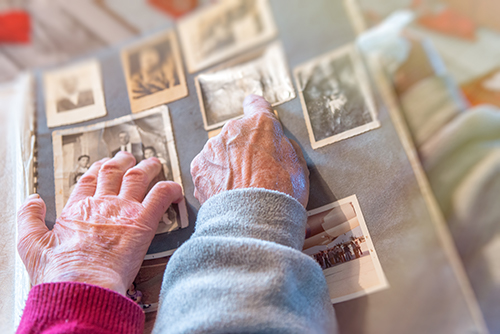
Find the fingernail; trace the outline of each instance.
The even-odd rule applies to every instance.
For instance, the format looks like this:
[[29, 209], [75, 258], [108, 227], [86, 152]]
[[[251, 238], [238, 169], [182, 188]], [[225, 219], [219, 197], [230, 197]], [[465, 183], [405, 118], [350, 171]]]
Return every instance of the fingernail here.
[[29, 196], [28, 196], [27, 200], [38, 199], [41, 197], [37, 194], [33, 194]]

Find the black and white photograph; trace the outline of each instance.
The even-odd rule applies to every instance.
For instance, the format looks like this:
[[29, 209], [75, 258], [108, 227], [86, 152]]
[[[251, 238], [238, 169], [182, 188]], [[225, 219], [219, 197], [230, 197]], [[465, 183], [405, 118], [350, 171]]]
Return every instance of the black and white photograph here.
[[208, 131], [221, 127], [229, 120], [243, 117], [243, 101], [247, 95], [252, 94], [263, 96], [271, 105], [275, 106], [295, 98], [295, 91], [289, 73], [285, 56], [281, 44], [276, 42], [257, 52], [222, 65], [218, 68], [199, 75], [194, 79], [197, 91], [205, 128]]
[[144, 334], [152, 332], [156, 318], [159, 303], [159, 299], [164, 273], [173, 251], [166, 255], [152, 259], [145, 259], [142, 264], [140, 269], [132, 284], [129, 287], [126, 293], [126, 296], [139, 305], [145, 314]]
[[181, 59], [175, 34], [172, 30], [155, 36], [122, 51], [122, 60], [132, 112], [138, 112], [185, 97], [188, 93]]
[[305, 120], [313, 150], [347, 138], [352, 137], [376, 128], [380, 127], [366, 73], [354, 45], [348, 45], [330, 53], [321, 56], [297, 67], [294, 71], [294, 75], [298, 88]]
[[332, 304], [338, 303], [388, 288], [389, 286], [367, 227], [356, 196], [352, 195], [339, 201], [326, 205], [308, 212], [306, 235], [303, 252], [313, 258], [322, 267], [327, 283]]
[[48, 127], [53, 127], [76, 123], [104, 116], [106, 115], [106, 110], [103, 92], [100, 65], [97, 60], [89, 60], [87, 61], [51, 71], [44, 72], [45, 101]]
[[189, 73], [193, 73], [213, 65], [251, 48], [265, 41], [272, 39], [277, 33], [271, 10], [267, 0], [230, 0], [220, 2], [214, 5], [201, 9], [182, 19], [178, 23], [178, 29]]
[[[53, 133], [56, 198], [56, 211], [59, 216], [76, 184], [81, 177], [89, 168], [91, 164], [106, 157], [112, 157], [120, 151], [129, 152], [135, 157], [137, 163], [147, 158], [154, 157], [158, 158], [162, 164], [162, 170], [151, 183], [150, 188], [159, 181], [168, 180], [182, 184], [178, 161], [168, 109], [166, 106], [161, 106], [137, 115], [130, 115], [109, 121], [83, 127], [57, 131]], [[168, 208], [163, 216], [156, 233], [166, 233], [188, 226], [187, 213], [185, 201]]]

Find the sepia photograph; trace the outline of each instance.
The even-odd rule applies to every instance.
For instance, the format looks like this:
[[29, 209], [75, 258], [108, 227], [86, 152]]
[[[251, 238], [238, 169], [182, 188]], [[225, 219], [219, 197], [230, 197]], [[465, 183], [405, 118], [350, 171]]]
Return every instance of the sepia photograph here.
[[293, 71], [297, 85], [312, 148], [315, 149], [380, 127], [380, 123], [377, 118], [374, 102], [369, 86], [368, 78], [359, 55], [353, 45], [349, 45], [319, 57], [299, 66]]
[[267, 0], [229, 0], [219, 2], [214, 5], [203, 8], [182, 19], [178, 23], [178, 30], [189, 73], [194, 73], [238, 54], [273, 38], [277, 33], [270, 6]]
[[[120, 151], [129, 152], [135, 157], [137, 163], [147, 158], [154, 157], [158, 158], [162, 164], [162, 170], [149, 185], [150, 190], [158, 181], [169, 180], [182, 184], [177, 154], [168, 109], [165, 105], [144, 112], [138, 115], [130, 115], [104, 122], [83, 127], [57, 131], [53, 132], [54, 165], [56, 201], [56, 214], [60, 215], [71, 193], [82, 176], [94, 162], [106, 157], [112, 157]], [[166, 233], [189, 226], [185, 200], [178, 204], [174, 204], [168, 208], [161, 220], [156, 233]]]
[[282, 46], [279, 42], [271, 44], [263, 49], [225, 64], [216, 69], [198, 75], [195, 79], [195, 83], [205, 128], [208, 131], [221, 127], [229, 120], [243, 117], [243, 101], [247, 95], [252, 94], [263, 96], [271, 105], [275, 106], [295, 98], [295, 91], [290, 77], [286, 60]]
[[367, 227], [356, 196], [354, 195], [338, 201], [307, 212], [308, 216], [306, 231], [306, 237], [303, 249], [304, 253], [312, 257], [321, 266], [328, 285], [331, 302], [335, 304], [388, 288], [389, 286]]
[[129, 287], [125, 295], [139, 305], [145, 314], [145, 319], [144, 334], [152, 332], [156, 318], [158, 307], [159, 299], [164, 273], [169, 260], [173, 251], [165, 256], [152, 259], [145, 259], [142, 264], [140, 269], [132, 284]]
[[43, 77], [45, 92], [45, 105], [48, 127], [54, 127], [77, 123], [101, 117], [106, 115], [106, 109], [103, 90], [100, 65], [97, 60], [92, 59], [87, 61], [72, 65], [67, 67], [45, 72]]
[[127, 86], [128, 94], [132, 112], [135, 113], [163, 104], [179, 99], [188, 95], [188, 90], [183, 70], [182, 62], [176, 36], [174, 31], [172, 30], [151, 37], [123, 50], [121, 54], [123, 68]]

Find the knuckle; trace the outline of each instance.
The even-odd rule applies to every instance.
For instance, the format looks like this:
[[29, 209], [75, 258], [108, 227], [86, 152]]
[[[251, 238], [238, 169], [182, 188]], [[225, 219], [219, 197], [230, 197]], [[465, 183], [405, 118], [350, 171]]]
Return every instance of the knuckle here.
[[176, 185], [175, 183], [166, 181], [161, 181], [163, 182], [158, 182], [155, 186], [158, 190], [159, 192], [164, 193], [170, 193], [174, 191], [175, 191]]
[[225, 124], [225, 128], [228, 130], [236, 128], [241, 122], [241, 120], [236, 120], [234, 119], [229, 121]]
[[25, 256], [26, 257], [28, 250], [28, 249], [32, 248], [29, 245], [29, 239], [28, 241], [26, 237], [20, 237], [17, 243], [17, 250], [21, 258], [24, 260]]
[[86, 185], [95, 185], [97, 182], [97, 178], [95, 175], [91, 174], [84, 174], [80, 179], [78, 182], [79, 184]]
[[211, 150], [213, 147], [216, 140], [214, 136], [213, 138], [210, 138], [207, 142], [203, 150], [204, 151]]
[[149, 179], [148, 175], [146, 171], [140, 168], [132, 168], [127, 171], [124, 178], [130, 181], [138, 183], [147, 183], [148, 179]]
[[38, 199], [36, 200], [32, 200], [27, 202], [19, 209], [18, 214], [19, 219], [23, 220], [23, 219], [27, 218], [27, 216], [31, 214], [40, 212], [44, 210], [44, 206], [42, 201]]
[[115, 156], [121, 155], [129, 158], [134, 158], [133, 154], [129, 152], [125, 151], [119, 151]]
[[190, 170], [192, 175], [197, 173], [199, 170], [199, 159], [200, 155], [197, 155], [192, 161], [190, 165]]
[[160, 160], [156, 157], [151, 157], [149, 158], [148, 158], [147, 162], [152, 164], [155, 165], [161, 165], [161, 164]]
[[240, 119], [238, 119], [230, 120], [221, 131], [220, 136], [220, 140], [227, 140], [229, 136], [230, 137], [235, 137], [239, 135], [243, 132], [246, 127], [247, 123], [247, 119], [243, 118]]
[[198, 164], [199, 163], [202, 162], [205, 158], [206, 156], [212, 154], [212, 153], [218, 145], [218, 139], [214, 137], [214, 138], [209, 139], [206, 143], [201, 152], [197, 155], [193, 161], [196, 160]]
[[121, 169], [119, 164], [115, 161], [110, 160], [102, 165], [100, 169], [99, 173], [105, 175], [119, 173], [121, 173]]
[[263, 128], [274, 127], [275, 125], [274, 121], [275, 123], [276, 120], [268, 113], [256, 113], [258, 114], [254, 114], [254, 121], [259, 128]]

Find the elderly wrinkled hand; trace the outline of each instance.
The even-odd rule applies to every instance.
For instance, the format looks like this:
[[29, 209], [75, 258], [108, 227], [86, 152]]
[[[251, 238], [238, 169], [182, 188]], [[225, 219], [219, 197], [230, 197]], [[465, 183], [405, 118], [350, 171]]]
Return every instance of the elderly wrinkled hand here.
[[309, 172], [300, 148], [294, 141], [287, 138], [284, 134], [280, 122], [275, 118], [270, 105], [264, 98], [254, 95], [249, 95], [243, 103], [245, 118], [228, 122], [223, 128], [220, 134], [208, 141], [200, 154], [192, 161], [191, 172], [195, 185], [194, 195], [202, 204], [211, 197], [223, 191], [241, 188], [263, 188], [283, 192], [297, 199], [304, 207], [307, 205], [309, 189]]
[[171, 203], [179, 202], [183, 198], [181, 186], [173, 182], [159, 182], [147, 193], [148, 186], [163, 167], [157, 158], [151, 158], [142, 161], [135, 167], [135, 158], [129, 153], [120, 152], [112, 159], [104, 159], [93, 164], [77, 184], [53, 229], [49, 231], [44, 222], [46, 209], [44, 201], [37, 195], [30, 196], [18, 212], [19, 231], [18, 250], [30, 276], [32, 284], [69, 281], [92, 284], [111, 289], [124, 295], [138, 272], [145, 255], [154, 235], [161, 217]]

